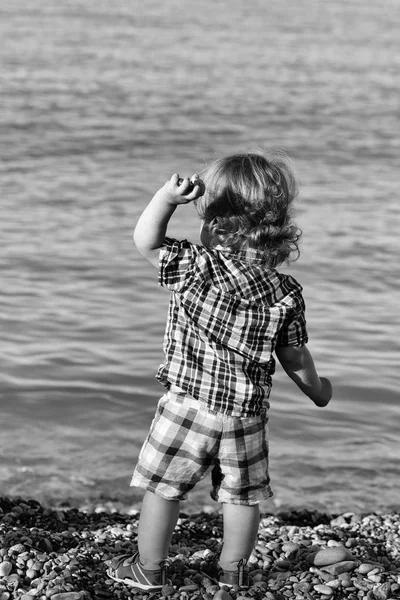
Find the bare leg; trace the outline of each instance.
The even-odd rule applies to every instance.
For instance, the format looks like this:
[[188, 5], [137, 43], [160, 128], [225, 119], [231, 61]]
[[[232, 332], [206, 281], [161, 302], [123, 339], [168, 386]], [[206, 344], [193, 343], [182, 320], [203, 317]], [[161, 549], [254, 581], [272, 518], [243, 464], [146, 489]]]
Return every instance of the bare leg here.
[[223, 508], [224, 532], [224, 543], [219, 562], [221, 567], [225, 570], [231, 571], [236, 569], [240, 560], [249, 558], [256, 542], [260, 518], [259, 505], [246, 506], [224, 503]]
[[140, 556], [140, 562], [145, 569], [151, 570], [155, 570], [159, 569], [160, 562], [167, 558], [170, 543], [179, 515], [180, 509], [180, 505], [179, 501], [167, 500], [149, 491], [146, 491], [141, 508], [138, 531], [138, 548]]

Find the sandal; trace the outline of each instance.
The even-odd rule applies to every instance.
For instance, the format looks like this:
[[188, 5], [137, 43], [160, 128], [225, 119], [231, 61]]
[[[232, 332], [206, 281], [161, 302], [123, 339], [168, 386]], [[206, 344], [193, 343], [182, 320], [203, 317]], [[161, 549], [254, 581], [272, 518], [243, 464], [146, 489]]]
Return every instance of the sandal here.
[[140, 563], [140, 559], [139, 552], [136, 552], [132, 555], [127, 554], [118, 556], [111, 562], [111, 566], [107, 571], [108, 576], [119, 583], [123, 583], [131, 587], [147, 591], [160, 590], [167, 582], [166, 561], [160, 562], [160, 569], [156, 570], [145, 570]]

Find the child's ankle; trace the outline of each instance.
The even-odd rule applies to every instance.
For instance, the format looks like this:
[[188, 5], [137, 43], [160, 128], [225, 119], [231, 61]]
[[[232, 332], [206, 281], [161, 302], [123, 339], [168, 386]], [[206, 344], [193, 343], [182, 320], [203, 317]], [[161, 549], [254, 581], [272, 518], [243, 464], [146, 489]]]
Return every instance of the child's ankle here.
[[247, 559], [242, 558], [237, 560], [221, 562], [221, 560], [220, 559], [218, 563], [220, 568], [221, 568], [225, 571], [235, 571], [240, 567], [245, 567], [247, 563]]
[[144, 560], [140, 555], [139, 562], [139, 563], [144, 570], [153, 571], [158, 571], [161, 569], [162, 563], [166, 560], [164, 559], [157, 561], [156, 561], [149, 559], [144, 558]]

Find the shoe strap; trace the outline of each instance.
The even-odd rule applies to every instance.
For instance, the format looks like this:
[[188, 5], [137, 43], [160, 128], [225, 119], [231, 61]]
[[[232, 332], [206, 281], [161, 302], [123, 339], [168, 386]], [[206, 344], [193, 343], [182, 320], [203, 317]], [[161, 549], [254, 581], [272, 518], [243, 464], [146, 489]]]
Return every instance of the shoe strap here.
[[247, 563], [247, 559], [241, 559], [238, 563], [238, 585], [242, 587], [245, 583], [245, 567]]
[[166, 559], [160, 562], [161, 574], [161, 584], [164, 585], [168, 583], [167, 574], [167, 568], [169, 565], [170, 564], [168, 559]]

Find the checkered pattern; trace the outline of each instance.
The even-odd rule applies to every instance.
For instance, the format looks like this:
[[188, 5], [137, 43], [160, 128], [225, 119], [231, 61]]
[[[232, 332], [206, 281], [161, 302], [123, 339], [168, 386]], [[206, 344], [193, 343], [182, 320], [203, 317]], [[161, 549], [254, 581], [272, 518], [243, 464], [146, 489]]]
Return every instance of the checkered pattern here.
[[211, 410], [234, 416], [255, 416], [267, 405], [276, 363], [272, 355], [276, 345], [304, 345], [307, 341], [305, 310], [301, 287], [291, 276], [266, 268], [255, 250], [234, 254], [222, 248], [212, 250], [187, 242], [166, 238], [160, 253], [159, 284], [172, 291], [164, 341], [165, 360], [157, 372], [157, 379], [168, 388], [173, 384], [186, 391], [195, 398], [207, 403]]
[[159, 401], [156, 414], [149, 433], [140, 453], [139, 459], [130, 485], [144, 488], [170, 500], [181, 500], [186, 498], [188, 492], [203, 478], [211, 474], [213, 487], [212, 498], [219, 502], [248, 505], [257, 504], [273, 495], [269, 485], [268, 464], [267, 418], [265, 409], [260, 415], [253, 417], [234, 417], [221, 414], [210, 413], [199, 401], [188, 395], [169, 391]]

